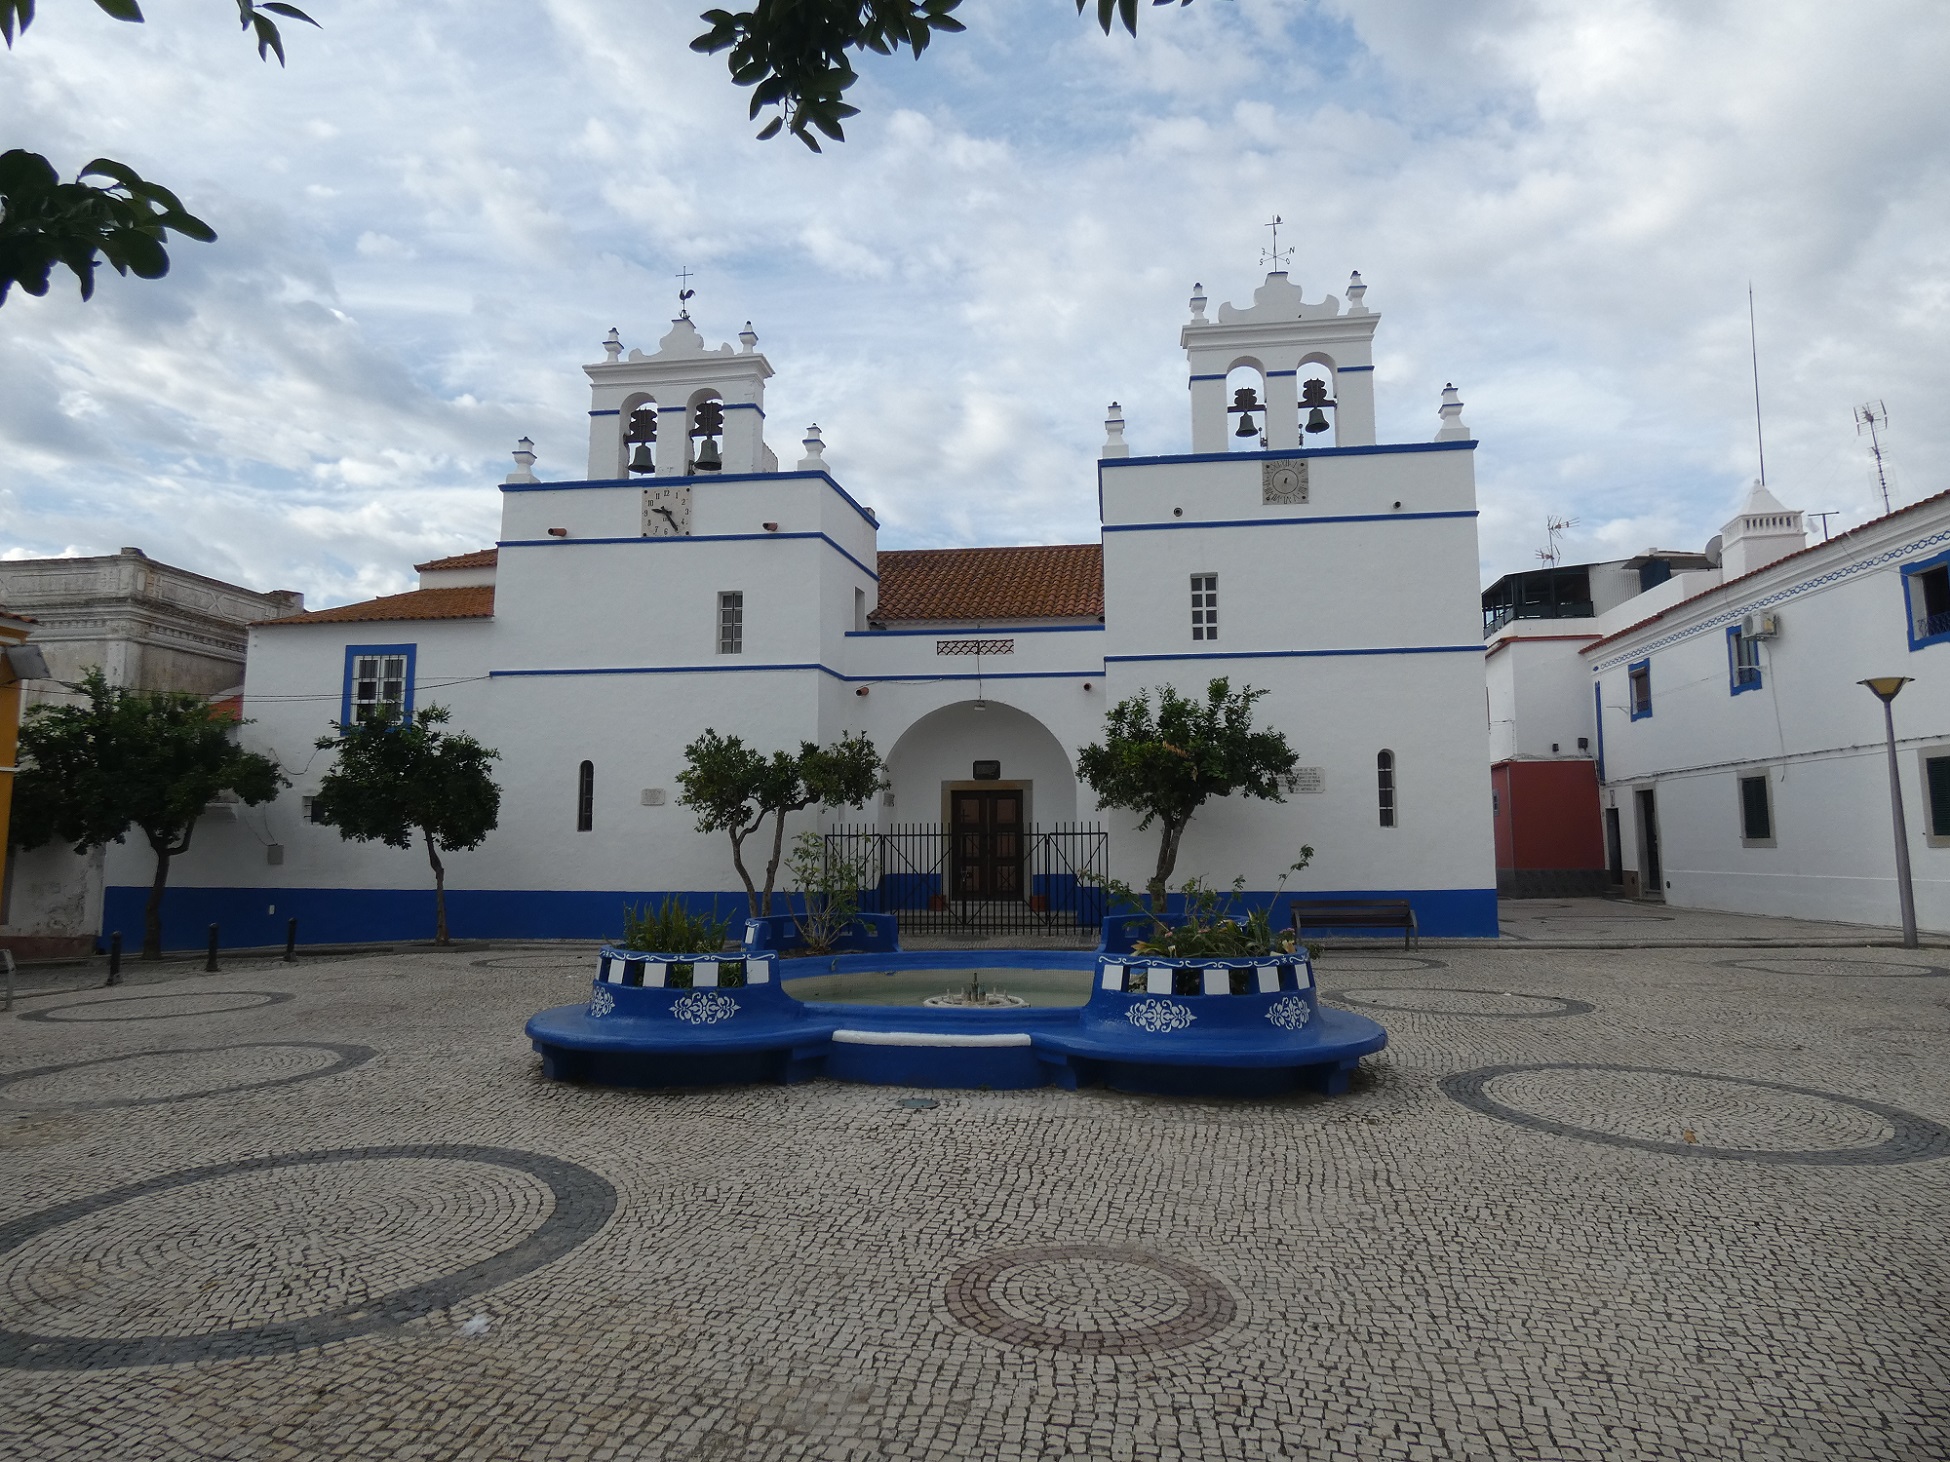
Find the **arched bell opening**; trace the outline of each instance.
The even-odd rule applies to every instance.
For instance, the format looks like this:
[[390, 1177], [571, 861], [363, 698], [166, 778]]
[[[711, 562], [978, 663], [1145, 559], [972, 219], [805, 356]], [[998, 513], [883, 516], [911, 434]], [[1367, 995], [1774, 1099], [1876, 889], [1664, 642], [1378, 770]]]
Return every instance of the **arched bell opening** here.
[[723, 466], [722, 445], [724, 430], [724, 402], [716, 391], [702, 390], [693, 394], [687, 405], [687, 441], [688, 453], [687, 470], [692, 473], [720, 472]]
[[1334, 363], [1328, 357], [1315, 355], [1302, 360], [1295, 375], [1298, 404], [1298, 434], [1301, 446], [1323, 446], [1337, 444], [1338, 440]]
[[631, 475], [650, 475], [655, 472], [658, 408], [654, 398], [645, 393], [638, 393], [626, 398], [619, 413], [622, 432], [622, 455], [626, 472]]
[[1259, 362], [1249, 359], [1236, 362], [1229, 368], [1226, 379], [1228, 435], [1228, 451], [1260, 451], [1266, 448], [1267, 379], [1264, 368]]

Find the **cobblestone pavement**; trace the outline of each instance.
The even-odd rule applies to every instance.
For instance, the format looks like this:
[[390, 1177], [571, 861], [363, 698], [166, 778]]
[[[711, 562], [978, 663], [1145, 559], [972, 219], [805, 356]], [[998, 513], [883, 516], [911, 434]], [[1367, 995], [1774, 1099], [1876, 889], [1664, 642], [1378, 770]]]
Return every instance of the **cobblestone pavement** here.
[[1926, 1459], [1950, 1456], [1950, 979], [1927, 950], [1538, 950], [1498, 949], [1328, 953], [1321, 984], [1390, 1027], [1393, 1042], [1342, 1099], [1174, 1101], [1097, 1092], [933, 1092], [934, 1106], [902, 1106], [905, 1091], [826, 1084], [671, 1095], [546, 1084], [519, 1030], [532, 1010], [586, 995], [588, 963], [564, 948], [373, 955], [148, 976], [120, 989], [31, 993], [0, 1033], [0, 1458], [549, 1458], [604, 1459], [1161, 1458]]

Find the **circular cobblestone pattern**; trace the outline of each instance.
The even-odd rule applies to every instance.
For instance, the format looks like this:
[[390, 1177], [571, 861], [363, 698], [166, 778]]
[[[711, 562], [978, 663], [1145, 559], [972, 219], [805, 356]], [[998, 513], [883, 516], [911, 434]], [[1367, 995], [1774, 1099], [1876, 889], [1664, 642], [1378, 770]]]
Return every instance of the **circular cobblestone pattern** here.
[[511, 956], [488, 958], [470, 961], [472, 968], [497, 970], [544, 971], [557, 970], [587, 972], [593, 976], [597, 970], [598, 956], [592, 949], [588, 954], [571, 958], [555, 955], [538, 958]]
[[948, 1311], [962, 1325], [985, 1336], [1018, 1346], [1106, 1355], [1131, 1355], [1182, 1348], [1212, 1336], [1234, 1320], [1237, 1304], [1223, 1282], [1198, 1267], [1135, 1249], [1090, 1245], [1060, 1245], [1000, 1251], [963, 1265], [950, 1276], [945, 1295]]
[[1408, 987], [1397, 989], [1355, 989], [1323, 991], [1321, 996], [1338, 1004], [1415, 1014], [1468, 1016], [1503, 1019], [1543, 1019], [1588, 1014], [1596, 1007], [1588, 1003], [1563, 997], [1460, 987]]
[[34, 1369], [88, 1369], [183, 1363], [295, 1352], [405, 1323], [536, 1270], [586, 1241], [606, 1224], [617, 1202], [614, 1187], [589, 1169], [538, 1154], [469, 1145], [426, 1144], [293, 1153], [180, 1171], [29, 1214], [0, 1228], [0, 1365]]
[[1950, 1129], [1912, 1113], [1866, 1100], [1779, 1083], [1664, 1068], [1569, 1063], [1485, 1067], [1444, 1077], [1442, 1091], [1465, 1107], [1509, 1123], [1582, 1140], [1672, 1154], [1757, 1163], [1820, 1166], [1881, 1165], [1950, 1156]]
[[1719, 966], [1767, 973], [1852, 978], [1926, 978], [1950, 976], [1950, 969], [1915, 961], [1885, 961], [1844, 956], [1761, 958], [1718, 961]]
[[1379, 956], [1335, 950], [1326, 952], [1316, 964], [1328, 966], [1337, 971], [1372, 973], [1397, 973], [1449, 968], [1447, 961], [1418, 955]]
[[256, 1009], [293, 1000], [295, 995], [285, 992], [251, 991], [196, 991], [120, 997], [56, 1006], [19, 1014], [21, 1020], [66, 1023], [177, 1019]]
[[42, 1067], [0, 1075], [0, 1102], [17, 1108], [82, 1110], [156, 1105], [294, 1084], [336, 1074], [365, 1063], [378, 1053], [364, 1045], [294, 1041], [148, 1051]]

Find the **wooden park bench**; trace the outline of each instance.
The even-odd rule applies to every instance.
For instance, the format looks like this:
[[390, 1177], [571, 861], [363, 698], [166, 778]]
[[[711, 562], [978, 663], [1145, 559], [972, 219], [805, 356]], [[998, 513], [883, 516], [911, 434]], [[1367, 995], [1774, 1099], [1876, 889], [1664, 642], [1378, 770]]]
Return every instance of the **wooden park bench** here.
[[1409, 900], [1403, 899], [1360, 899], [1308, 900], [1296, 899], [1291, 903], [1292, 923], [1297, 941], [1329, 929], [1401, 929], [1404, 936], [1404, 950], [1420, 944], [1416, 916]]

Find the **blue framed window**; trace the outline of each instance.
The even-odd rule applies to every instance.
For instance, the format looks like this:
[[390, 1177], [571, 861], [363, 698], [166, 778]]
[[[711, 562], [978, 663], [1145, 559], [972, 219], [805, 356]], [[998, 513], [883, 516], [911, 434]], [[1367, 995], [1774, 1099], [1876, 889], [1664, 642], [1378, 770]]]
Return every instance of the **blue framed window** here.
[[1909, 646], [1912, 652], [1928, 645], [1950, 640], [1950, 551], [1903, 567], [1902, 578], [1908, 615]]
[[1735, 695], [1762, 688], [1762, 675], [1758, 639], [1744, 634], [1741, 626], [1736, 624], [1727, 628], [1727, 641], [1730, 693]]
[[416, 645], [350, 645], [346, 647], [340, 724], [349, 727], [377, 718], [402, 721], [413, 716]]
[[1650, 681], [1649, 658], [1628, 664], [1628, 702], [1630, 710], [1630, 719], [1634, 721], [1651, 717], [1653, 713], [1652, 696]]

